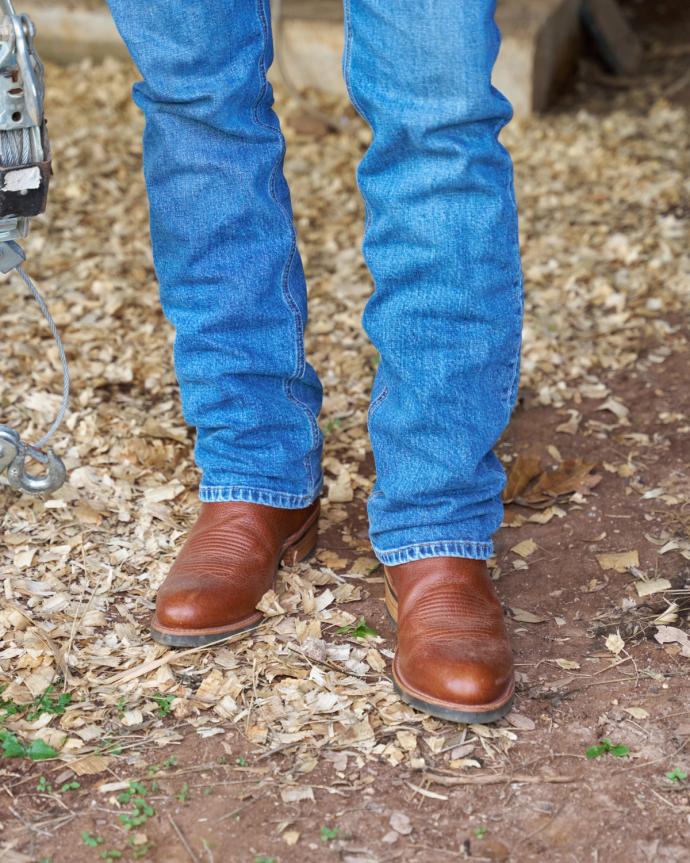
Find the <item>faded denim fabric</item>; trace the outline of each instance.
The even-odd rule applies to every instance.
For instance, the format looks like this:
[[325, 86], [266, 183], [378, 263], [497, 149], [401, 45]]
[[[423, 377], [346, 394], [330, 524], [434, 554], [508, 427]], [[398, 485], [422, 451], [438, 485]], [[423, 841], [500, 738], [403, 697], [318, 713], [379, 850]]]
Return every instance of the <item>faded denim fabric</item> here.
[[[363, 250], [375, 284], [362, 323], [381, 356], [368, 421], [378, 478], [368, 504], [372, 545], [380, 562], [396, 564], [431, 556], [489, 557], [502, 514], [503, 470], [492, 449], [508, 421], [517, 393], [522, 313], [522, 289], [511, 159], [496, 137], [512, 113], [508, 101], [491, 86], [491, 72], [500, 43], [491, 0], [345, 0], [344, 73], [353, 104], [373, 129], [373, 141], [356, 174], [367, 212]], [[317, 422], [323, 392], [315, 372], [305, 359], [303, 333], [307, 317], [306, 286], [282, 167], [285, 147], [266, 74], [273, 56], [268, 0], [202, 0], [188, 5], [170, 0], [109, 0], [114, 19], [143, 78], [133, 89], [134, 99], [145, 115], [144, 168], [150, 204], [151, 236], [163, 310], [176, 329], [175, 364], [186, 422], [197, 428], [195, 459], [203, 473], [199, 496], [205, 501], [239, 500], [292, 508], [307, 506], [322, 490], [322, 438]]]

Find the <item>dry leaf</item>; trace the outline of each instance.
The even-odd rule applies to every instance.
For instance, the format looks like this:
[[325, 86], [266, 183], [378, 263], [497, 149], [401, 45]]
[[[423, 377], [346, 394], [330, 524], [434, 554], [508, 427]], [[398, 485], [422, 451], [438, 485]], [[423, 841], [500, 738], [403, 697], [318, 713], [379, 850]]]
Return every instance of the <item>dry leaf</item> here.
[[511, 548], [511, 551], [523, 558], [527, 558], [537, 550], [538, 546], [532, 539], [527, 539], [520, 542]]
[[523, 609], [515, 607], [510, 607], [510, 611], [514, 619], [518, 622], [536, 624], [546, 622], [549, 618], [545, 616], [538, 615]]
[[67, 765], [72, 772], [79, 776], [88, 775], [94, 775], [105, 771], [109, 766], [112, 760], [110, 757], [101, 755], [90, 755], [70, 762]]
[[513, 727], [523, 731], [530, 731], [536, 729], [536, 723], [531, 719], [519, 713], [513, 712], [509, 713], [506, 718], [509, 724]]
[[580, 664], [576, 661], [564, 659], [556, 659], [555, 662], [558, 666], [565, 670], [571, 670], [580, 669]]
[[605, 643], [606, 648], [615, 655], [618, 655], [625, 648], [625, 643], [619, 632], [608, 634]]
[[503, 495], [504, 502], [509, 503], [513, 501], [522, 494], [532, 480], [541, 473], [541, 461], [539, 457], [531, 455], [519, 455], [512, 464], [509, 472], [505, 489]]
[[283, 802], [288, 803], [298, 802], [304, 800], [314, 801], [314, 796], [312, 786], [290, 786], [282, 788], [280, 792]]
[[578, 459], [569, 459], [564, 461], [556, 468], [541, 473], [534, 483], [516, 498], [516, 502], [522, 505], [543, 508], [575, 493], [585, 494], [596, 486], [601, 480], [601, 476], [592, 473], [597, 464]]
[[663, 578], [658, 578], [654, 579], [646, 579], [637, 581], [635, 585], [638, 595], [641, 597], [647, 596], [666, 591], [672, 588], [671, 582], [667, 579]]
[[637, 549], [631, 551], [615, 553], [604, 553], [596, 555], [597, 562], [603, 570], [613, 570], [620, 573], [626, 572], [632, 567], [639, 567], [639, 557]]
[[660, 644], [680, 644], [680, 651], [681, 655], [690, 659], [690, 638], [687, 633], [677, 627], [667, 626], [658, 626], [654, 637]]
[[645, 709], [637, 706], [623, 708], [623, 710], [636, 719], [641, 720], [648, 718], [649, 714]]
[[330, 483], [328, 490], [328, 500], [335, 503], [342, 503], [352, 501], [354, 496], [351, 478], [347, 469], [343, 469], [338, 476], [336, 480]]

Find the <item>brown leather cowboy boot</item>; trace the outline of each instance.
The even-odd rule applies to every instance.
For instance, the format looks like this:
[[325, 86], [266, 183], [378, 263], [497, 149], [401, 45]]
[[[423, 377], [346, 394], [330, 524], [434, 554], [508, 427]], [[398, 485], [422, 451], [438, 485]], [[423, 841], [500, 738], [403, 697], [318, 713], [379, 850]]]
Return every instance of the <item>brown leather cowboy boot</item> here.
[[308, 556], [316, 545], [320, 504], [316, 500], [311, 506], [301, 509], [285, 509], [244, 502], [225, 502], [203, 503], [200, 514], [158, 594], [151, 630], [154, 640], [169, 646], [193, 646], [204, 645], [257, 627], [264, 617], [255, 607], [265, 592], [273, 587], [280, 562], [293, 565]]
[[501, 604], [494, 590], [485, 562], [455, 557], [435, 557], [385, 568], [385, 599], [388, 610], [398, 626], [398, 642], [393, 664], [393, 678], [397, 690], [405, 702], [424, 712], [445, 720], [484, 723], [496, 720], [509, 712], [514, 694], [514, 678], [512, 652]]

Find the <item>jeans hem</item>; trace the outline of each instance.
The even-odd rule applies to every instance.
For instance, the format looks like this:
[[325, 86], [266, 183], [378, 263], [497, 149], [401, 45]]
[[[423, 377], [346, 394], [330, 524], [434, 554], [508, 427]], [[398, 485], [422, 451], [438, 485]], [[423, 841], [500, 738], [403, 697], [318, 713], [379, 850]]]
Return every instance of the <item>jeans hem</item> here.
[[320, 488], [313, 494], [298, 495], [291, 493], [234, 485], [225, 486], [207, 485], [202, 485], [199, 490], [199, 499], [203, 502], [230, 502], [235, 501], [252, 503], [287, 509], [298, 509], [310, 506], [320, 495]]
[[385, 565], [396, 565], [432, 557], [458, 557], [479, 560], [486, 560], [492, 557], [494, 551], [492, 541], [484, 542], [459, 540], [457, 541], [434, 541], [427, 543], [420, 543], [389, 550], [383, 550], [372, 545], [374, 553], [378, 560]]

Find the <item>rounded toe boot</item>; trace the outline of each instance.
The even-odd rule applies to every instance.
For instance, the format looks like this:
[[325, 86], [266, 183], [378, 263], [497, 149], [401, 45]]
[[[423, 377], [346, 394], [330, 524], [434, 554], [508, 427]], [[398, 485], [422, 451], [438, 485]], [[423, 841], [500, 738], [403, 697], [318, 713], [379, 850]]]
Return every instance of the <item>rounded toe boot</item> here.
[[514, 694], [513, 656], [503, 611], [484, 562], [454, 557], [434, 557], [395, 566], [385, 567], [386, 604], [398, 628], [398, 641], [393, 664], [394, 683], [403, 700], [415, 707], [438, 718], [461, 722], [492, 722], [509, 712]]
[[264, 617], [256, 608], [264, 593], [273, 588], [280, 562], [291, 565], [304, 559], [313, 551], [317, 538], [319, 505], [317, 501], [305, 509], [284, 509], [243, 502], [204, 503], [197, 519], [157, 595], [156, 608], [150, 627], [153, 639], [168, 646], [192, 647], [211, 643], [256, 628]]

